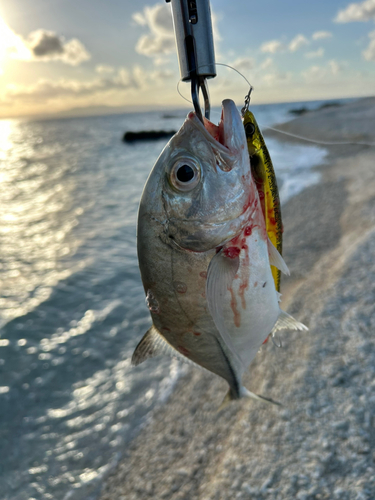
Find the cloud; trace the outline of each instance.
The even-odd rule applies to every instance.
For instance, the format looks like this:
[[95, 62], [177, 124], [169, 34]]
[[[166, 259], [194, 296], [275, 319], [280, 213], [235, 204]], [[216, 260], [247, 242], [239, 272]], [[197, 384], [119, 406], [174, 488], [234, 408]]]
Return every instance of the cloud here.
[[268, 68], [272, 67], [273, 63], [273, 59], [271, 57], [267, 57], [260, 66], [260, 68], [264, 70], [264, 69], [268, 69]]
[[98, 77], [88, 81], [60, 79], [58, 81], [43, 79], [32, 85], [11, 85], [7, 87], [3, 96], [3, 100], [2, 104], [22, 104], [55, 103], [61, 101], [71, 100], [75, 101], [83, 98], [87, 103], [87, 98], [91, 98], [99, 96], [103, 99], [105, 95], [123, 95], [124, 92], [143, 89], [149, 86], [156, 87], [165, 87], [165, 84], [172, 80], [175, 81], [175, 74], [170, 70], [159, 70], [147, 71], [139, 66], [135, 66], [131, 72], [126, 68], [118, 68], [115, 75]]
[[344, 65], [334, 60], [332, 60], [328, 62], [329, 71], [330, 70], [333, 76], [334, 75], [338, 75], [343, 69], [343, 67]]
[[67, 64], [76, 66], [91, 58], [91, 57], [81, 42], [77, 39], [72, 39], [66, 43], [63, 38], [54, 32], [40, 29], [29, 34], [26, 44], [30, 50], [32, 55], [31, 59], [44, 61], [59, 60]]
[[29, 36], [29, 46], [31, 50], [35, 57], [40, 57], [54, 55], [60, 55], [64, 53], [63, 41], [56, 33], [44, 30], [39, 30], [32, 32]]
[[306, 53], [305, 56], [307, 58], [316, 58], [323, 57], [325, 51], [324, 48], [320, 47], [318, 50]]
[[368, 35], [370, 39], [370, 42], [368, 46], [363, 53], [362, 52], [364, 58], [368, 61], [375, 61], [375, 31], [371, 31]]
[[146, 6], [143, 11], [134, 13], [132, 17], [137, 24], [144, 27], [148, 27], [150, 33], [141, 36], [136, 45], [136, 51], [141, 54], [151, 57], [159, 56], [171, 53], [175, 51], [175, 44], [171, 9], [166, 3], [160, 4], [159, 3], [151, 7]]
[[285, 72], [275, 71], [270, 73], [262, 75], [262, 80], [265, 85], [269, 87], [290, 81], [292, 74], [289, 72]]
[[313, 81], [323, 79], [326, 75], [327, 71], [326, 68], [320, 67], [322, 66], [318, 66], [314, 65], [316, 66], [312, 66], [302, 73], [302, 76], [308, 81]]
[[301, 48], [303, 46], [309, 44], [309, 42], [305, 36], [301, 34], [298, 34], [290, 43], [288, 49], [292, 52], [294, 52]]
[[71, 65], [76, 66], [87, 60], [91, 57], [82, 43], [77, 39], [72, 39], [66, 42], [63, 37], [54, 32], [42, 29], [34, 31], [28, 35], [27, 40], [18, 35], [0, 18], [0, 30], [1, 34], [0, 43], [0, 52], [13, 59], [25, 61], [45, 61], [58, 60]]
[[240, 71], [248, 71], [254, 68], [254, 61], [252, 58], [248, 57], [239, 57], [231, 63], [231, 66]]
[[114, 68], [108, 65], [98, 65], [95, 67], [95, 71], [100, 74], [105, 74], [112, 73], [116, 70]]
[[302, 73], [302, 75], [306, 81], [310, 83], [315, 81], [324, 80], [333, 76], [336, 76], [341, 73], [346, 63], [341, 63], [335, 60], [330, 60], [326, 66], [318, 66], [316, 65], [312, 66]]
[[28, 86], [18, 85], [13, 85], [7, 88], [5, 98], [24, 102], [49, 101], [65, 97], [77, 97], [88, 96], [103, 92], [114, 90], [125, 90], [139, 87], [139, 82], [125, 69], [120, 69], [117, 75], [111, 78], [97, 78], [87, 82], [83, 82], [75, 80], [67, 80], [63, 79], [58, 81], [46, 80], [39, 80], [36, 84]]
[[150, 57], [159, 56], [162, 54], [167, 54], [172, 53], [175, 49], [175, 45], [174, 38], [170, 37], [154, 37], [150, 35], [143, 35], [138, 41], [136, 47], [136, 51], [139, 53]]
[[333, 36], [331, 32], [325, 31], [318, 31], [314, 33], [313, 32], [312, 39], [315, 40], [319, 40], [323, 39], [330, 38]]
[[265, 53], [272, 53], [272, 54], [283, 51], [285, 48], [282, 42], [281, 42], [277, 40], [273, 40], [266, 42], [261, 45], [260, 50]]
[[297, 34], [291, 41], [287, 47], [279, 40], [273, 40], [263, 43], [260, 48], [261, 52], [274, 54], [280, 52], [286, 51], [286, 47], [290, 52], [295, 52], [303, 46], [309, 44], [309, 42], [305, 36], [301, 34]]
[[334, 21], [340, 23], [345, 23], [359, 21], [368, 21], [375, 18], [375, 0], [366, 0], [359, 3], [352, 3], [348, 5], [345, 9], [339, 11]]

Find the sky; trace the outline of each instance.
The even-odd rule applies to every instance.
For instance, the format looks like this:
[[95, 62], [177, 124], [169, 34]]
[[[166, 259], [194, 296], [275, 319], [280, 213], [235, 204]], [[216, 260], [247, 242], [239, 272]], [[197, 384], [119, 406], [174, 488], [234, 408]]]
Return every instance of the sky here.
[[[177, 91], [179, 73], [170, 5], [164, 2], [115, 0], [2, 0], [0, 7], [0, 118], [68, 113], [72, 109], [79, 109], [78, 113], [108, 112], [189, 107]], [[295, 0], [232, 0], [211, 0], [216, 61], [233, 66], [245, 76], [254, 87], [252, 103], [284, 102], [364, 96], [375, 94], [375, 0], [367, 0], [351, 3], [345, 0], [317, 0], [310, 2]], [[245, 80], [235, 72], [223, 66], [217, 66], [217, 77], [209, 81], [212, 105], [219, 105], [223, 99], [232, 98], [240, 105], [249, 88]], [[180, 92], [189, 100], [189, 84], [180, 83]]]

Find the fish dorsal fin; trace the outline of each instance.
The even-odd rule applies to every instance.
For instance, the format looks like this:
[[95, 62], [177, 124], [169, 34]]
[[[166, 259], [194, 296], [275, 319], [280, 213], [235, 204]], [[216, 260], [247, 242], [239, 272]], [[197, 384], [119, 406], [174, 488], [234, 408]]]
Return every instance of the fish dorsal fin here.
[[207, 271], [206, 296], [209, 310], [218, 331], [224, 343], [236, 359], [242, 364], [240, 357], [236, 351], [229, 333], [228, 333], [225, 325], [223, 311], [225, 298], [227, 291], [231, 286], [239, 267], [239, 256], [232, 258], [226, 257], [221, 250], [212, 258]]
[[269, 256], [269, 260], [270, 264], [274, 266], [282, 272], [287, 275], [291, 275], [290, 274], [289, 270], [283, 258], [275, 247], [271, 241], [269, 237], [267, 237], [267, 243]]
[[271, 332], [273, 336], [278, 330], [287, 329], [304, 331], [308, 331], [308, 327], [307, 327], [303, 324], [284, 311], [280, 310], [280, 314], [278, 319]]
[[179, 359], [189, 364], [200, 367], [198, 365], [183, 355], [172, 347], [153, 324], [138, 344], [132, 356], [131, 362], [135, 367], [147, 359], [160, 355], [168, 355]]

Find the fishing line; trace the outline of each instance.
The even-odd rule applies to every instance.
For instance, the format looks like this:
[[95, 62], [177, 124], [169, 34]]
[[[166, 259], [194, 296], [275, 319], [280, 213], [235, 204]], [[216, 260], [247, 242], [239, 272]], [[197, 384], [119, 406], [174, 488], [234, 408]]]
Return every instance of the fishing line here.
[[[371, 147], [375, 147], [375, 143], [368, 142], [346, 141], [328, 141], [316, 140], [288, 132], [269, 126], [260, 127], [264, 130], [268, 129], [281, 134], [301, 140], [312, 143], [320, 145], [332, 146], [341, 145], [355, 145]], [[242, 117], [247, 110], [250, 103], [250, 96], [254, 88], [247, 78], [237, 69], [227, 64], [221, 63], [216, 63], [216, 65], [223, 66], [233, 70], [241, 76], [246, 82], [249, 86], [249, 91], [245, 98], [245, 103], [241, 111]], [[186, 101], [192, 104], [192, 101], [183, 96], [179, 90], [179, 86], [182, 80], [180, 79], [177, 84], [177, 91], [180, 96]]]
[[269, 126], [266, 126], [262, 127], [263, 130], [268, 129], [276, 132], [282, 134], [298, 139], [317, 144], [322, 145], [360, 145], [364, 146], [375, 147], [375, 143], [358, 142], [346, 141], [324, 141], [311, 139], [291, 133], [284, 131]]
[[[217, 63], [217, 62], [214, 64], [221, 66], [227, 67], [227, 68], [231, 69], [240, 75], [246, 82], [249, 85], [250, 89], [248, 95], [251, 93], [254, 88], [250, 82], [248, 80], [240, 71], [233, 67], [227, 64], [221, 63]], [[180, 79], [177, 83], [177, 91], [178, 93], [183, 99], [191, 104], [192, 104], [192, 101], [184, 96], [182, 94], [179, 89], [180, 84], [182, 81], [182, 79]]]

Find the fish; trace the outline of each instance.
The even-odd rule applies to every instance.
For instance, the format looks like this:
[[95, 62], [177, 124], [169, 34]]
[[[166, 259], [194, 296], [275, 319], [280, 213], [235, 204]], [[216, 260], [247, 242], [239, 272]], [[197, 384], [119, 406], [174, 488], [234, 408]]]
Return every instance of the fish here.
[[205, 118], [203, 124], [194, 112], [190, 112], [179, 131], [172, 137], [158, 158], [146, 182], [139, 205], [137, 235], [137, 247], [140, 272], [153, 324], [138, 344], [132, 356], [132, 364], [137, 365], [149, 358], [165, 353], [183, 358], [223, 378], [230, 386], [224, 401], [246, 398], [273, 401], [253, 393], [243, 386], [242, 378], [263, 343], [270, 333], [282, 328], [305, 330], [305, 326], [280, 309], [280, 296], [275, 287], [271, 265], [288, 274], [288, 269], [283, 259], [267, 235], [266, 226], [258, 191], [251, 172], [245, 129], [235, 103], [228, 98], [222, 102], [221, 121], [217, 126]]

